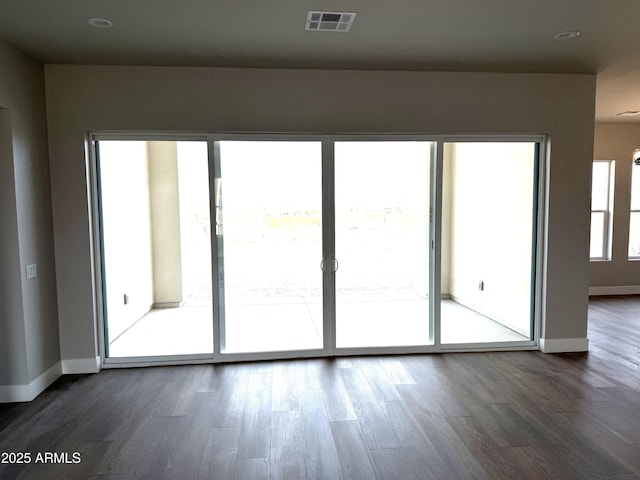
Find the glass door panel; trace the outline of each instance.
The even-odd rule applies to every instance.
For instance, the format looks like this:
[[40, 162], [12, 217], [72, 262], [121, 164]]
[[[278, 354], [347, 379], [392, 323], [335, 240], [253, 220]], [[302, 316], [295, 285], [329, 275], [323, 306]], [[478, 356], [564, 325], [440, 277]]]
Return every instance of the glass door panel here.
[[202, 354], [213, 354], [211, 251], [209, 204], [208, 159], [206, 141], [110, 141], [100, 140], [96, 146], [99, 195], [106, 357], [139, 357]]
[[443, 156], [442, 217], [441, 238], [441, 344], [513, 342], [533, 339], [533, 321], [537, 204], [537, 144], [533, 142], [474, 142], [444, 143]]
[[220, 332], [222, 353], [322, 349], [323, 343], [322, 272], [320, 266], [322, 258], [322, 157], [321, 142], [285, 141], [219, 141], [216, 155], [218, 263], [220, 286]]
[[431, 142], [378, 141], [374, 142], [335, 142], [335, 187], [336, 313], [336, 344], [337, 348], [424, 345], [432, 343], [432, 329], [429, 312], [429, 234], [430, 170], [435, 144]]

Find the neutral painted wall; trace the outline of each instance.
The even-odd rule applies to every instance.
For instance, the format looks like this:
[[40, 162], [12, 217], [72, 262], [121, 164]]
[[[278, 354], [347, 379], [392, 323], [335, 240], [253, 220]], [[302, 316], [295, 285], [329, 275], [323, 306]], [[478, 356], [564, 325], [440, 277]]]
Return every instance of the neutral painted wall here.
[[47, 109], [50, 138], [52, 189], [62, 350], [63, 358], [93, 358], [96, 354], [91, 281], [91, 247], [86, 182], [85, 140], [87, 132], [100, 130], [294, 132], [546, 133], [550, 140], [546, 255], [543, 277], [546, 288], [543, 310], [542, 336], [548, 339], [586, 338], [588, 275], [589, 181], [593, 142], [595, 75], [455, 73], [344, 71], [46, 65]]
[[[60, 359], [57, 313], [57, 302], [51, 209], [47, 133], [44, 94], [44, 75], [43, 66], [0, 40], [0, 107], [4, 109], [0, 115], [0, 307], [0, 394], [3, 387], [24, 388], [28, 390], [10, 390], [16, 392], [30, 391], [34, 383], [41, 385], [55, 378]], [[25, 265], [37, 263], [38, 277], [28, 280], [25, 276]], [[57, 240], [64, 242], [64, 236]]]
[[11, 116], [9, 109], [0, 109], [0, 269], [0, 385], [11, 385], [28, 383], [24, 313], [22, 297], [21, 265], [19, 255], [19, 244], [13, 159]]
[[614, 212], [613, 221], [612, 256], [611, 261], [595, 261], [590, 263], [590, 287], [612, 287], [604, 290], [613, 293], [640, 293], [640, 261], [628, 261], [628, 252], [629, 220], [632, 158], [633, 151], [640, 147], [640, 125], [615, 123], [605, 124], [600, 123], [595, 125], [594, 153], [594, 160], [615, 160]]

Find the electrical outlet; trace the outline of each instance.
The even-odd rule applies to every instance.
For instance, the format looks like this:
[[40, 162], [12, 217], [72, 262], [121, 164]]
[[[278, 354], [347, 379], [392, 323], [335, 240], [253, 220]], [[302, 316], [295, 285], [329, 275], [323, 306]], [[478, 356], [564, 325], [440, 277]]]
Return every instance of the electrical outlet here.
[[35, 264], [28, 264], [30, 265], [26, 265], [26, 277], [27, 279], [31, 279], [37, 277], [37, 265]]

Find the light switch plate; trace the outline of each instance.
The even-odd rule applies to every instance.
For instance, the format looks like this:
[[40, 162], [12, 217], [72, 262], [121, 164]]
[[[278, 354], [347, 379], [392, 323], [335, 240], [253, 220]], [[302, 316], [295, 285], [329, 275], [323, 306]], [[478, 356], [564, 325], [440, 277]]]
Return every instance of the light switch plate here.
[[26, 277], [27, 279], [31, 279], [37, 277], [37, 265], [35, 264], [30, 264], [26, 266]]

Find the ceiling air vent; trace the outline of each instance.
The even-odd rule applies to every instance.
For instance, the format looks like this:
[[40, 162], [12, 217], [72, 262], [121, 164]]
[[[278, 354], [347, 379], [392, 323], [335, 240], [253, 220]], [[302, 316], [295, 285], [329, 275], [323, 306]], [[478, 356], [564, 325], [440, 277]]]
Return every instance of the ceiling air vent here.
[[308, 13], [305, 30], [314, 31], [324, 31], [345, 32], [349, 31], [354, 21], [357, 14], [354, 12], [338, 12], [316, 11], [309, 11]]

